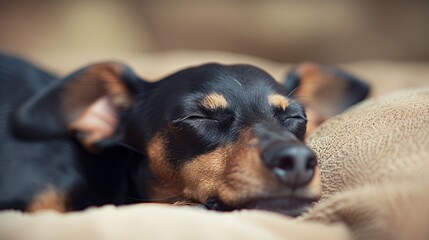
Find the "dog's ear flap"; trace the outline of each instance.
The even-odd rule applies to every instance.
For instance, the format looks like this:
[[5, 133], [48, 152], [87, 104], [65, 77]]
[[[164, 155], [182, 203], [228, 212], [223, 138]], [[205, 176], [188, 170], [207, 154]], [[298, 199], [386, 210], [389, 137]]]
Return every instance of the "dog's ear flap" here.
[[307, 134], [311, 133], [313, 129], [329, 118], [342, 112], [351, 106], [361, 101], [366, 98], [370, 90], [369, 86], [362, 80], [340, 69], [329, 66], [321, 65], [313, 63], [301, 63], [292, 69], [287, 75], [284, 85], [289, 95], [303, 105], [306, 109], [308, 121], [307, 130]]
[[130, 111], [134, 103], [136, 92], [146, 84], [133, 73], [131, 69], [122, 64], [111, 62], [91, 65], [71, 74], [48, 87], [25, 102], [18, 111], [13, 122], [15, 131], [20, 137], [27, 138], [48, 139], [54, 137], [63, 137], [72, 133], [76, 135], [81, 144], [89, 150], [94, 150], [96, 144], [104, 140], [117, 137], [118, 131], [125, 115]]

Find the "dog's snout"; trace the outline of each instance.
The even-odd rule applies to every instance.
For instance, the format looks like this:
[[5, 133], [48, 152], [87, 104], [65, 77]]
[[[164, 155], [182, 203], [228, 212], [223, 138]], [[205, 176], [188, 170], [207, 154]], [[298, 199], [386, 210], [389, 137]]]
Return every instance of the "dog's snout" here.
[[278, 178], [282, 183], [291, 188], [296, 188], [308, 184], [313, 177], [316, 164], [316, 157], [312, 151], [309, 148], [302, 144], [292, 144], [294, 145], [280, 143], [269, 146], [263, 150], [262, 155], [263, 160], [267, 166]]

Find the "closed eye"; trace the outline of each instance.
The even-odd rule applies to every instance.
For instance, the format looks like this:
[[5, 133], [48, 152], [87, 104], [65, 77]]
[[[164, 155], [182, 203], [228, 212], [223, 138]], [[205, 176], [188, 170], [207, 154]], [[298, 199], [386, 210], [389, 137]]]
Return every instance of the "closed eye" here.
[[292, 120], [302, 120], [307, 121], [305, 113], [296, 109], [290, 107], [284, 110], [279, 108], [273, 108], [273, 112], [275, 117], [281, 121]]
[[182, 122], [187, 120], [192, 121], [201, 121], [208, 120], [215, 121], [219, 121], [219, 120], [202, 115], [190, 115], [177, 119], [176, 119], [171, 122], [175, 123]]
[[186, 116], [184, 120], [209, 120], [218, 121], [217, 119], [208, 117], [207, 116], [197, 115], [189, 115], [191, 116]]
[[279, 117], [279, 120], [284, 123], [290, 123], [291, 121], [296, 122], [302, 123], [306, 124], [307, 122], [307, 121], [306, 117], [300, 116], [301, 115], [297, 115], [295, 116], [283, 116]]
[[307, 120], [305, 117], [299, 116], [293, 116], [291, 117], [287, 117], [281, 120], [282, 125], [284, 126], [290, 131], [296, 135], [299, 139], [303, 139], [306, 129]]
[[302, 120], [306, 121], [307, 120], [305, 115], [298, 113], [293, 113], [293, 114], [282, 111], [275, 111], [274, 116], [280, 120], [280, 121], [293, 120]]
[[285, 117], [284, 120], [290, 119], [299, 120], [306, 120], [304, 121], [308, 120], [304, 117], [302, 116], [287, 116], [289, 117]]

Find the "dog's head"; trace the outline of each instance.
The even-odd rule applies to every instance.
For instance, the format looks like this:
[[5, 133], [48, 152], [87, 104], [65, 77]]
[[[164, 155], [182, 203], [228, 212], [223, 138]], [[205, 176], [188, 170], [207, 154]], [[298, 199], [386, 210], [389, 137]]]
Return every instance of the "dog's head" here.
[[216, 64], [209, 64], [182, 71], [166, 78], [155, 85], [142, 100], [127, 126], [126, 137], [130, 144], [145, 151], [152, 178], [146, 183], [150, 196], [156, 199], [163, 199], [175, 196], [177, 200], [191, 200], [216, 209], [257, 208], [296, 209], [300, 203], [305, 203], [318, 198], [318, 179], [314, 177], [314, 183], [310, 184], [316, 170], [316, 159], [312, 151], [302, 143], [306, 125], [306, 118], [303, 107], [295, 101], [288, 98], [286, 90], [264, 71], [250, 65], [237, 65], [227, 66]]
[[[90, 66], [71, 75], [42, 93], [20, 110], [17, 118], [22, 131], [38, 137], [51, 137], [73, 133], [83, 145], [94, 154], [118, 142], [129, 145], [143, 153], [141, 161], [136, 170], [135, 185], [151, 199], [166, 202], [185, 201], [199, 203], [216, 210], [227, 210], [252, 208], [272, 210], [296, 216], [320, 196], [320, 182], [315, 155], [303, 142], [307, 121], [303, 106], [291, 97], [296, 89], [279, 84], [265, 71], [249, 65], [230, 65], [208, 64], [183, 70], [154, 83], [148, 83], [141, 80], [126, 67], [115, 62]], [[30, 116], [31, 122], [22, 122]]]

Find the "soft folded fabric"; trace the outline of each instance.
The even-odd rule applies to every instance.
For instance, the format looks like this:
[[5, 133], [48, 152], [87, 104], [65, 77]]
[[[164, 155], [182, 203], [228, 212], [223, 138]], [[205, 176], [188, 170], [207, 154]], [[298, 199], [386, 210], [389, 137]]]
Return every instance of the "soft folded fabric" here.
[[429, 166], [429, 88], [401, 92], [369, 100], [346, 113], [329, 120], [318, 129], [308, 140], [309, 145], [317, 152], [322, 176], [322, 199], [303, 219], [329, 223], [334, 222], [341, 222], [347, 224], [357, 239], [429, 239], [429, 231], [429, 178], [426, 172]]
[[59, 239], [64, 240], [89, 239], [93, 240], [140, 239], [181, 239], [185, 240], [198, 239], [278, 239], [308, 240], [312, 239], [343, 240], [352, 239], [348, 231], [343, 224], [329, 225], [314, 223], [302, 224], [291, 219], [277, 214], [259, 211], [244, 211], [229, 213], [222, 213], [203, 210], [187, 207], [177, 207], [159, 204], [142, 204], [133, 206], [121, 207], [107, 206], [74, 213], [62, 214], [51, 211], [42, 212], [30, 215], [12, 211], [0, 213], [0, 240], [22, 240], [27, 239], [36, 240]]

